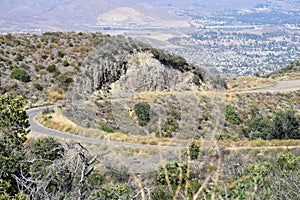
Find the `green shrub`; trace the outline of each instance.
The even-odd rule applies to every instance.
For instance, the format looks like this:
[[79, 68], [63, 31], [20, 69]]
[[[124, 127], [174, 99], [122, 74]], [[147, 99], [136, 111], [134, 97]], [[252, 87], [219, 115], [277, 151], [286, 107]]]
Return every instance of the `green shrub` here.
[[62, 64], [64, 67], [68, 67], [70, 65], [68, 61], [66, 60], [64, 60]]
[[50, 160], [55, 160], [62, 157], [64, 153], [64, 149], [61, 144], [52, 138], [48, 137], [47, 138], [39, 139], [33, 144], [31, 148], [31, 152], [37, 157], [35, 158]]
[[[168, 163], [165, 167], [160, 167], [159, 171], [156, 178], [157, 183], [161, 185], [167, 185], [168, 183], [166, 177], [168, 177], [168, 179], [172, 187], [173, 186], [175, 189], [179, 184], [181, 181], [182, 185], [182, 186], [188, 181], [186, 180], [187, 176], [187, 168], [188, 166], [186, 162], [176, 162], [172, 163]], [[180, 180], [180, 179], [180, 174], [182, 178], [182, 180]]]
[[57, 68], [55, 64], [52, 64], [47, 66], [46, 70], [51, 73], [57, 72]]
[[281, 110], [276, 112], [274, 119], [274, 130], [271, 135], [271, 139], [300, 139], [300, 118], [295, 112], [293, 109], [289, 109], [287, 110]]
[[174, 132], [178, 130], [179, 129], [179, 125], [175, 119], [173, 118], [175, 117], [170, 116], [170, 118], [169, 116], [163, 126], [163, 130], [165, 133], [164, 137], [172, 137]]
[[114, 128], [108, 125], [103, 123], [104, 124], [100, 124], [100, 129], [108, 133], [113, 133], [114, 132]]
[[194, 142], [192, 142], [189, 147], [189, 151], [191, 160], [193, 160], [197, 159], [199, 155], [200, 149], [199, 145], [198, 145]]
[[134, 105], [134, 110], [136, 117], [137, 115], [138, 121], [140, 126], [145, 126], [150, 120], [150, 106], [149, 104], [145, 102], [140, 102], [142, 103], [138, 103]]
[[40, 56], [43, 58], [41, 59], [45, 60], [49, 57], [45, 54], [44, 54]]
[[62, 58], [65, 56], [65, 53], [61, 52], [63, 51], [58, 51], [58, 56]]
[[278, 165], [279, 165], [281, 169], [288, 170], [298, 170], [300, 166], [300, 156], [295, 155], [290, 152], [284, 152], [279, 154], [276, 161]]
[[91, 119], [85, 118], [87, 119], [84, 119], [81, 123], [82, 126], [86, 128], [91, 128], [93, 125], [93, 121], [89, 120]]
[[238, 114], [235, 110], [234, 107], [233, 107], [230, 105], [226, 105], [225, 110], [225, 118], [226, 120], [231, 122], [235, 124], [239, 124], [240, 122], [240, 118]]
[[61, 86], [65, 88], [68, 87], [72, 82], [73, 84], [73, 78], [69, 76], [64, 74], [60, 74], [58, 77], [58, 81], [60, 85]]
[[249, 138], [254, 139], [258, 138], [265, 139], [300, 139], [300, 118], [295, 112], [292, 108], [287, 110], [280, 110], [276, 112], [274, 118], [270, 119], [264, 116], [257, 116], [251, 120], [247, 123], [246, 134]]
[[25, 57], [20, 54], [17, 54], [16, 57], [17, 62], [18, 61], [22, 61], [24, 58]]
[[109, 187], [105, 189], [98, 190], [96, 193], [97, 197], [102, 197], [96, 199], [105, 199], [114, 200], [125, 199], [129, 199], [129, 192], [126, 186], [122, 184], [117, 184], [117, 185], [110, 187]]
[[48, 108], [45, 108], [42, 112], [43, 116], [44, 115], [50, 114], [56, 112], [54, 110], [47, 107]]
[[116, 166], [107, 166], [105, 167], [109, 170], [108, 173], [109, 177], [110, 175], [111, 180], [115, 182], [116, 183], [123, 183], [128, 182], [128, 181], [130, 177], [130, 172], [129, 172], [127, 167], [125, 166], [121, 166], [120, 168], [116, 168]]
[[12, 77], [20, 81], [24, 82], [28, 82], [30, 81], [30, 77], [28, 73], [23, 69], [19, 67], [17, 67], [13, 69], [11, 73]]
[[94, 46], [103, 46], [105, 43], [104, 39], [101, 38], [99, 39], [94, 42]]
[[159, 186], [155, 188], [151, 191], [151, 198], [154, 200], [173, 200], [173, 198], [169, 191], [169, 188], [166, 186]]
[[91, 174], [88, 178], [87, 180], [90, 187], [91, 186], [93, 187], [101, 185], [104, 183], [105, 179], [105, 175], [100, 170], [96, 169], [94, 169]]
[[182, 72], [189, 71], [193, 68], [193, 66], [188, 64], [186, 60], [182, 57], [177, 55], [172, 55], [161, 50], [155, 48], [151, 48], [151, 52], [155, 58], [161, 62], [161, 63], [165, 65], [170, 66], [173, 68]]
[[256, 116], [247, 123], [248, 125], [247, 129], [246, 130], [247, 136], [251, 139], [259, 139], [257, 138], [265, 139], [269, 138], [269, 135], [273, 132], [274, 126], [273, 121], [270, 119], [266, 117], [262, 116]]

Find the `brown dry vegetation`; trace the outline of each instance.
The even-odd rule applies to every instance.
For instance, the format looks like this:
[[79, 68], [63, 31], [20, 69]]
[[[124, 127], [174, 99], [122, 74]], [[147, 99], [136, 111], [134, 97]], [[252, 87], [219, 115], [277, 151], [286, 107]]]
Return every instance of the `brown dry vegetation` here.
[[[79, 33], [58, 33], [44, 33], [41, 35], [19, 34], [12, 34], [0, 35], [0, 48], [1, 86], [1, 93], [9, 92], [17, 96], [21, 95], [26, 97], [26, 99], [32, 103], [55, 102], [59, 99], [65, 100], [68, 87], [72, 81], [73, 75], [78, 73], [84, 61], [88, 55], [97, 39], [103, 35], [99, 34]], [[25, 83], [14, 79], [10, 76], [11, 70], [16, 67], [20, 67], [26, 71], [30, 76], [30, 82]], [[53, 95], [48, 96], [46, 90], [51, 90]], [[65, 81], [67, 77], [70, 81]], [[55, 93], [59, 93], [59, 95], [53, 94]]]
[[273, 80], [264, 78], [245, 76], [246, 77], [227, 78], [226, 79], [229, 91], [244, 91], [258, 89], [267, 88], [275, 85], [277, 81]]

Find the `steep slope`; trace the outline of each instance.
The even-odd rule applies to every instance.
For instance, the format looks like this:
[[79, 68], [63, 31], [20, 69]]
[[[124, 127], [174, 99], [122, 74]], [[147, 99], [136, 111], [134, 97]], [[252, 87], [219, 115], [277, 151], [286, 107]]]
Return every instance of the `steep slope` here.
[[[75, 121], [82, 126], [105, 129], [116, 130], [132, 135], [154, 135], [168, 137], [188, 138], [199, 137], [199, 135], [195, 136], [198, 125], [199, 116], [207, 109], [213, 111], [213, 105], [210, 104], [210, 99], [205, 97], [205, 93], [215, 88], [222, 89], [226, 88], [226, 82], [219, 77], [212, 76], [203, 69], [189, 63], [182, 57], [169, 54], [139, 42], [120, 36], [107, 37], [99, 42], [94, 51], [87, 59], [80, 75], [75, 81], [72, 94], [77, 94], [83, 96], [89, 100], [85, 105], [74, 105], [70, 108], [64, 109], [64, 114]], [[134, 110], [140, 103], [149, 105], [149, 121], [142, 126]], [[201, 102], [209, 103], [209, 108], [198, 107]], [[210, 119], [217, 117], [213, 116]]]
[[76, 78], [74, 89], [79, 89], [77, 93], [89, 95], [97, 91], [105, 95], [112, 95], [112, 89], [119, 92], [114, 92], [114, 94], [136, 93], [148, 91], [181, 91], [204, 90], [214, 87], [224, 87], [227, 85], [220, 79], [210, 75], [203, 69], [190, 64], [183, 58], [179, 56], [175, 56], [153, 48], [150, 46], [122, 36], [106, 36], [97, 40], [98, 44], [93, 49], [86, 60], [81, 74]]
[[[103, 35], [99, 34], [71, 33], [56, 33], [45, 33], [41, 35], [15, 34], [0, 35], [0, 48], [1, 86], [1, 93], [9, 92], [16, 96], [21, 95], [25, 97], [30, 103], [37, 104], [48, 102], [53, 102], [67, 98], [66, 92], [74, 80], [74, 75], [79, 73], [85, 59], [93, 47], [95, 40]], [[12, 74], [14, 71], [29, 76], [28, 80], [21, 79]]]
[[[210, 88], [211, 83], [215, 83], [214, 78], [208, 74], [204, 70], [189, 64], [182, 57], [169, 55], [163, 52], [143, 43], [121, 36], [115, 36], [103, 35], [99, 33], [45, 33], [41, 35], [15, 34], [0, 35], [0, 41], [1, 89], [2, 93], [9, 92], [19, 95], [23, 95], [32, 102], [53, 101], [63, 98], [67, 98], [66, 92], [73, 91], [87, 98], [96, 91], [109, 94], [109, 90], [116, 81], [115, 88], [119, 85], [121, 90], [127, 87], [131, 87], [131, 91], [139, 92], [144, 91], [152, 91], [175, 90], [179, 91], [186, 90]], [[12, 71], [19, 72], [29, 76], [29, 80], [23, 80], [17, 77]], [[146, 87], [146, 82], [153, 80], [155, 81]]]

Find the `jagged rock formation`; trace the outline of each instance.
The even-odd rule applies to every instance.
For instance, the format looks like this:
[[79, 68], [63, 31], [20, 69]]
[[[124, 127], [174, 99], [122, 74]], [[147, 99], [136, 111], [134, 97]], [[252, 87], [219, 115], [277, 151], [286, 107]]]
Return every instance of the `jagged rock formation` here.
[[144, 50], [150, 47], [146, 47], [146, 45], [128, 38], [121, 36], [115, 36], [113, 37], [107, 36], [99, 39], [98, 44], [89, 55], [85, 62], [85, 68], [82, 69], [82, 73], [78, 76], [76, 78], [75, 84], [77, 85], [74, 87], [80, 89], [79, 93], [89, 95], [98, 90], [105, 90], [112, 83], [118, 80], [121, 75], [126, 73], [128, 67], [127, 62], [127, 57], [132, 53], [138, 51]]
[[110, 95], [122, 94], [124, 98], [125, 93], [136, 93], [144, 91], [177, 91], [206, 90], [212, 87], [225, 87], [224, 82], [220, 84], [216, 82], [213, 76], [209, 75], [205, 70], [193, 65], [188, 64], [185, 59], [179, 56], [174, 56], [153, 48], [143, 43], [121, 36], [108, 36], [99, 40], [99, 43], [90, 54], [90, 56], [86, 59], [84, 67], [81, 74], [75, 79], [75, 89], [78, 89], [77, 93], [87, 96], [95, 92], [98, 92], [105, 96]]

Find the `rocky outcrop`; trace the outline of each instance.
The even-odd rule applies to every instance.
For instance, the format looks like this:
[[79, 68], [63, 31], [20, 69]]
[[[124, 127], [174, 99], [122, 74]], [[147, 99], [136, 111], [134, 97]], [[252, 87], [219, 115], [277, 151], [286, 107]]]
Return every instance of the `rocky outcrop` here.
[[112, 86], [111, 90], [111, 94], [113, 98], [123, 97], [129, 97], [141, 92], [148, 91], [150, 92], [155, 91], [188, 91], [193, 90], [198, 87], [194, 87], [192, 82], [194, 74], [190, 72], [181, 72], [173, 68], [167, 67], [154, 58], [152, 53], [148, 52], [140, 52], [128, 56], [127, 60], [127, 64], [128, 68], [126, 73], [120, 76], [119, 80], [116, 81]]
[[103, 95], [126, 95], [126, 93], [136, 93], [144, 91], [179, 91], [206, 90], [212, 86], [213, 78], [205, 70], [193, 65], [188, 64], [185, 59], [179, 56], [175, 56], [153, 48], [143, 43], [121, 36], [108, 36], [103, 38], [86, 59], [84, 67], [81, 74], [75, 79], [75, 89], [78, 88], [78, 93], [87, 96], [97, 91]]

